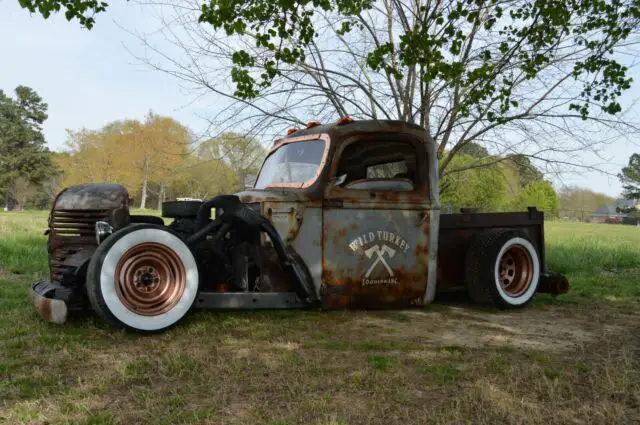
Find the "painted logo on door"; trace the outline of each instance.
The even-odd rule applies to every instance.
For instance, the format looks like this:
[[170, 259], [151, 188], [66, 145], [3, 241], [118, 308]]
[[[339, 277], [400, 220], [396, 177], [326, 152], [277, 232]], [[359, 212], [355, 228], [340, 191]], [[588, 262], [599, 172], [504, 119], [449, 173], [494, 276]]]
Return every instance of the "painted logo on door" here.
[[379, 230], [366, 233], [352, 240], [348, 246], [356, 254], [364, 254], [370, 261], [361, 283], [363, 287], [373, 285], [394, 285], [398, 283], [398, 278], [389, 261], [398, 255], [406, 253], [410, 247], [404, 238], [399, 235], [392, 232]]

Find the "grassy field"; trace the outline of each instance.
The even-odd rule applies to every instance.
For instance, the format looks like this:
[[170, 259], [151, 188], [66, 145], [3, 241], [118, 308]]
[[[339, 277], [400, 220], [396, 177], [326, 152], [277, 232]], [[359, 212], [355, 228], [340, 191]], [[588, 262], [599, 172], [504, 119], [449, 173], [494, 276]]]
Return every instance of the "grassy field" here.
[[29, 304], [26, 291], [31, 283], [46, 276], [45, 213], [0, 213], [0, 424], [10, 424], [306, 424], [623, 424], [640, 423], [640, 227], [553, 222], [546, 225], [548, 268], [565, 273], [572, 284], [571, 293], [563, 296], [538, 295], [532, 306], [518, 312], [500, 312], [471, 306], [465, 299], [442, 300], [426, 308], [385, 312], [323, 312], [297, 311], [194, 313], [181, 325], [163, 334], [144, 337], [109, 329], [92, 316], [79, 317], [60, 327], [41, 322]]

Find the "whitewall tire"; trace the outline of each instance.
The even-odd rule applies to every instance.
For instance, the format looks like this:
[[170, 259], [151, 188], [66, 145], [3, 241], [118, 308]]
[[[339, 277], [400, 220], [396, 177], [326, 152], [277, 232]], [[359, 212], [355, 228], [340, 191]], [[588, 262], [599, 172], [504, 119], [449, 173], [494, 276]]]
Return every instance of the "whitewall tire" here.
[[534, 244], [527, 234], [521, 231], [513, 230], [490, 230], [477, 235], [471, 244], [467, 253], [465, 278], [468, 292], [473, 300], [480, 303], [490, 303], [499, 308], [519, 308], [525, 306], [531, 301], [537, 290], [541, 272], [540, 256]]
[[199, 285], [198, 267], [193, 254], [187, 245], [177, 236], [167, 229], [160, 226], [145, 224], [135, 224], [122, 229], [110, 236], [98, 247], [89, 264], [87, 272], [87, 292], [92, 306], [99, 316], [112, 326], [144, 332], [157, 332], [168, 328], [179, 322], [191, 309], [197, 296]]

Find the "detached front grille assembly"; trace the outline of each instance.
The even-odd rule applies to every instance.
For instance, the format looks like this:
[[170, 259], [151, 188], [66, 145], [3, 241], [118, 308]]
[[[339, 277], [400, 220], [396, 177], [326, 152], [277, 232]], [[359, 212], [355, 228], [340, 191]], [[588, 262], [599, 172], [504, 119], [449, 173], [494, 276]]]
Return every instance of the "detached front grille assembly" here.
[[49, 253], [51, 280], [63, 283], [67, 282], [69, 274], [73, 274], [78, 264], [72, 257], [76, 254], [85, 251], [89, 256], [94, 250], [97, 245], [95, 223], [108, 218], [110, 210], [100, 209], [80, 210], [54, 209], [51, 214], [49, 222]]

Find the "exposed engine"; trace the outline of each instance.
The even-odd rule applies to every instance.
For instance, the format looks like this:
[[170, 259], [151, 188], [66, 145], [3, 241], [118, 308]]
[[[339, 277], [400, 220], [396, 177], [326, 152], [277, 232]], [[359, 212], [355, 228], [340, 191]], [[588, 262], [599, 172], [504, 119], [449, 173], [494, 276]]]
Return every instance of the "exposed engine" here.
[[[258, 247], [254, 247], [239, 239], [236, 230], [231, 229], [220, 238], [215, 238], [213, 232], [202, 240], [195, 251], [201, 268], [203, 290], [215, 292], [259, 292], [268, 288], [257, 264], [256, 257], [260, 255]], [[203, 203], [202, 201], [190, 200], [186, 201], [167, 201], [162, 204], [162, 216], [174, 220], [167, 226], [186, 240], [194, 234], [198, 228], [198, 215]], [[207, 223], [212, 221], [209, 216]]]

